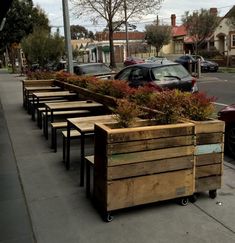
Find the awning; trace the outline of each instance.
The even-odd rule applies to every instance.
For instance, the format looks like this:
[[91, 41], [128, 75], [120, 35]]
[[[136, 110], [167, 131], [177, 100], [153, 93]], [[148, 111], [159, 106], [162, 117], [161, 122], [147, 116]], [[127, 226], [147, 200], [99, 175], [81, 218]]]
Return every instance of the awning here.
[[106, 53], [109, 52], [110, 52], [110, 47], [108, 46], [103, 46], [102, 49], [102, 51]]

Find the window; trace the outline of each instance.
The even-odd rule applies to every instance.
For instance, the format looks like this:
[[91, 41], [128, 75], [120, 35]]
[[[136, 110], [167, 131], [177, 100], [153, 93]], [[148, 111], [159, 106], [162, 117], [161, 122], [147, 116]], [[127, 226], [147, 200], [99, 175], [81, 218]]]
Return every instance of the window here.
[[235, 49], [235, 34], [231, 34], [231, 47], [234, 47]]

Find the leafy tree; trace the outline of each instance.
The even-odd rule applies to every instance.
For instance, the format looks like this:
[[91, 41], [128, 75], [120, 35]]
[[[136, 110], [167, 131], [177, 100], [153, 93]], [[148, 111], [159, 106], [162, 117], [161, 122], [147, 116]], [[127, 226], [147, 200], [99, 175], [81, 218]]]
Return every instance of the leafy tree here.
[[64, 51], [64, 42], [62, 38], [56, 32], [52, 37], [47, 30], [37, 28], [37, 29], [33, 30], [35, 31], [22, 41], [22, 48], [25, 54], [28, 64], [37, 63], [43, 68], [46, 67], [47, 64], [50, 63], [58, 62], [62, 55]]
[[6, 21], [3, 29], [0, 36], [0, 49], [3, 53], [7, 47], [9, 54], [10, 58], [13, 68], [13, 73], [15, 68], [15, 57], [19, 44], [24, 37], [33, 32], [33, 28], [38, 26], [43, 27], [49, 29], [49, 21], [47, 17], [43, 11], [38, 7], [34, 7], [32, 0], [13, 0], [11, 7], [7, 13], [6, 17]]
[[[116, 67], [114, 52], [113, 35], [114, 31], [118, 29], [120, 25], [132, 18], [138, 18], [138, 21], [142, 17], [149, 13], [153, 14], [155, 11], [159, 9], [160, 5], [163, 0], [144, 0], [146, 1], [140, 0], [71, 0], [75, 7], [77, 16], [81, 16], [85, 14], [87, 16], [91, 16], [90, 19], [94, 22], [92, 23], [97, 23], [101, 19], [105, 20], [107, 24], [109, 33], [110, 57], [110, 67]], [[113, 23], [120, 23], [114, 26]]]
[[189, 11], [185, 12], [185, 16], [182, 17], [182, 21], [185, 26], [187, 30], [189, 35], [192, 37], [194, 44], [195, 53], [197, 54], [198, 49], [201, 45], [205, 43], [207, 38], [213, 33], [218, 24], [219, 19], [217, 15], [213, 14], [211, 14], [209, 10], [204, 9], [200, 9], [202, 10], [195, 11], [191, 14], [190, 15]]
[[85, 27], [78, 25], [71, 25], [70, 27], [71, 35], [71, 39], [72, 39], [75, 40], [73, 39], [87, 38], [88, 36], [88, 31]]
[[169, 43], [171, 39], [171, 27], [166, 25], [158, 25], [157, 21], [156, 23], [155, 21], [154, 24], [149, 25], [145, 26], [146, 32], [146, 39], [148, 44], [154, 46], [156, 49], [157, 55], [158, 57], [159, 52], [163, 46], [169, 44]]

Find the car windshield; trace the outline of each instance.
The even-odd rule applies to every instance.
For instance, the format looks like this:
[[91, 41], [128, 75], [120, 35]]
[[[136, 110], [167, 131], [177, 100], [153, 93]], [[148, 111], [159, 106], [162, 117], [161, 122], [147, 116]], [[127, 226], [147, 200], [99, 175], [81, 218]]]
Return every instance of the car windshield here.
[[156, 67], [152, 69], [152, 72], [154, 76], [155, 81], [156, 80], [169, 80], [170, 77], [180, 79], [186, 78], [186, 77], [190, 76], [188, 72], [183, 66], [179, 65], [167, 65], [169, 66]]
[[83, 74], [98, 74], [109, 73], [113, 71], [108, 67], [105, 65], [86, 65], [88, 66], [83, 66], [81, 67]]

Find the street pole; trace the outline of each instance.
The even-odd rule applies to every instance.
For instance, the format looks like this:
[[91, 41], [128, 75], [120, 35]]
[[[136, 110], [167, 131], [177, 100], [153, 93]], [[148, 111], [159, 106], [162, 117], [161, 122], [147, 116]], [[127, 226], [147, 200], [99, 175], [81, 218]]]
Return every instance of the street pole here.
[[72, 54], [71, 37], [70, 26], [69, 15], [68, 4], [68, 0], [62, 0], [63, 10], [64, 29], [65, 39], [65, 43], [67, 54], [68, 66], [68, 70], [67, 70], [69, 73], [73, 74], [73, 61]]
[[130, 56], [129, 55], [129, 47], [128, 34], [128, 30], [127, 15], [127, 9], [126, 0], [124, 2], [124, 7], [125, 21], [125, 27], [126, 41], [126, 57]]

